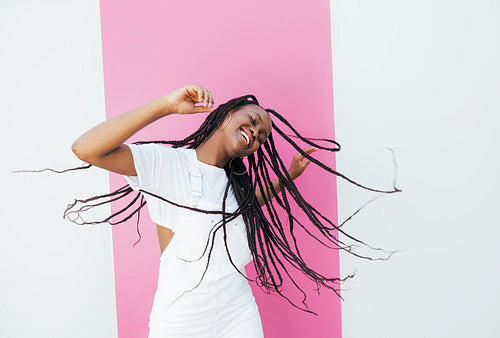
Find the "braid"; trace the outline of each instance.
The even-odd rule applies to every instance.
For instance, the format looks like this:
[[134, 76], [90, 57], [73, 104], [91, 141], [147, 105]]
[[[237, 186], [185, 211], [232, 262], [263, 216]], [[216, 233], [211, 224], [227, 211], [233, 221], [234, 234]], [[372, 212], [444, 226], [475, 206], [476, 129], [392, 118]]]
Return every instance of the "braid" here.
[[[222, 231], [228, 259], [235, 269], [243, 276], [248, 279], [243, 272], [238, 270], [230, 254], [227, 241], [227, 223], [241, 215], [244, 220], [248, 243], [256, 273], [255, 283], [267, 293], [275, 292], [284, 298], [294, 307], [313, 314], [308, 308], [306, 302], [307, 294], [292, 277], [290, 268], [298, 270], [314, 283], [318, 292], [321, 287], [327, 288], [340, 297], [340, 284], [354, 275], [349, 275], [344, 278], [329, 277], [319, 273], [307, 265], [300, 252], [296, 235], [297, 228], [304, 230], [309, 236], [326, 248], [345, 251], [357, 257], [370, 260], [387, 259], [394, 253], [373, 247], [345, 232], [341, 226], [359, 212], [364, 205], [338, 226], [326, 217], [305, 200], [290, 176], [284, 163], [276, 149], [272, 132], [265, 143], [257, 151], [246, 158], [247, 166], [241, 158], [235, 158], [224, 167], [228, 179], [223, 198], [222, 210], [211, 211], [178, 204], [163, 197], [141, 189], [133, 195], [131, 186], [124, 186], [110, 193], [81, 200], [76, 200], [65, 209], [64, 216], [78, 225], [108, 223], [113, 225], [123, 223], [137, 214], [137, 230], [139, 237], [137, 244], [141, 238], [139, 227], [140, 210], [145, 206], [144, 194], [149, 195], [172, 205], [202, 213], [222, 215], [222, 220], [215, 224], [209, 233], [203, 253], [196, 261], [207, 255], [208, 259], [202, 276], [195, 288], [200, 284], [208, 269], [217, 231]], [[322, 169], [359, 187], [374, 192], [389, 194], [401, 191], [394, 184], [391, 190], [374, 189], [358, 183], [333, 169], [306, 153], [302, 149], [292, 138], [297, 139], [309, 145], [331, 152], [340, 151], [340, 146], [335, 140], [308, 138], [304, 137], [282, 116], [270, 108], [265, 110], [291, 131], [291, 135], [286, 134], [275, 122], [272, 126], [274, 131], [303, 156]], [[181, 140], [165, 141], [141, 141], [134, 144], [144, 144], [153, 143], [170, 145], [174, 148], [183, 147], [190, 149], [196, 149], [219, 127], [229, 113], [249, 104], [259, 104], [254, 95], [246, 95], [229, 101], [211, 112], [196, 132]], [[81, 214], [95, 207], [124, 198], [131, 198], [130, 202], [122, 209], [103, 219], [94, 221], [85, 221]], [[300, 307], [283, 293], [282, 288], [286, 278], [302, 296]], [[357, 253], [354, 248], [359, 245], [364, 246], [372, 250], [388, 253], [387, 257], [375, 258]], [[238, 203], [238, 210], [231, 212], [226, 212], [226, 201], [231, 187]], [[265, 203], [265, 209], [261, 208], [255, 194], [256, 189], [264, 196], [275, 196]], [[297, 219], [292, 203], [302, 211], [309, 221], [307, 225]], [[271, 173], [275, 175], [279, 181], [280, 193], [275, 190], [272, 183]], [[338, 238], [339, 232], [355, 244], [348, 244]], [[326, 142], [334, 146], [323, 146], [317, 142]], [[279, 212], [286, 212], [286, 217], [280, 217]], [[75, 170], [90, 167], [90, 165], [73, 169]]]

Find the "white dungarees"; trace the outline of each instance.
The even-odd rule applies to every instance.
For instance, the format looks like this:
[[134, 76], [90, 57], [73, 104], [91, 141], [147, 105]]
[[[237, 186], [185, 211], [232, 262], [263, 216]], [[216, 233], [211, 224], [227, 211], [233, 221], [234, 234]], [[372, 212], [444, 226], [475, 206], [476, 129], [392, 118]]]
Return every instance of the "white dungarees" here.
[[[161, 256], [158, 285], [150, 317], [150, 338], [176, 337], [223, 338], [221, 337], [262, 338], [263, 334], [259, 312], [247, 280], [237, 272], [230, 263], [224, 242], [224, 234], [222, 228], [217, 231], [207, 272], [200, 283], [207, 262], [211, 239], [204, 253], [208, 238], [212, 238], [214, 227], [223, 217], [219, 214], [207, 214], [176, 207], [144, 193], [152, 220], [156, 223], [170, 228], [175, 234]], [[222, 199], [227, 178], [223, 169], [208, 165], [197, 160], [195, 149], [174, 148], [150, 144], [138, 146], [130, 145], [138, 177], [126, 177], [132, 188], [145, 190], [177, 203], [205, 210], [222, 210]], [[251, 261], [243, 218], [240, 216], [226, 225], [228, 249], [234, 264], [245, 275], [244, 266]], [[238, 207], [231, 188], [226, 203], [228, 212], [234, 211]]]

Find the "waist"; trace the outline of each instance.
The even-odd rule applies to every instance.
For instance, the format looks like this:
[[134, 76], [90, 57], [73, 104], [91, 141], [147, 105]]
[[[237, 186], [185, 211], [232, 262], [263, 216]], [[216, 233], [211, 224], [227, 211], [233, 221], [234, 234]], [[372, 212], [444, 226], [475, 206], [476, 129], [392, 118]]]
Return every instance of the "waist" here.
[[[250, 286], [245, 277], [235, 271], [224, 275], [217, 276], [206, 274], [201, 280], [201, 275], [188, 281], [184, 280], [182, 283], [180, 280], [174, 281], [173, 279], [165, 280], [159, 280], [158, 288], [155, 294], [154, 307], [163, 311], [167, 310], [174, 305], [176, 309], [180, 306], [186, 309], [190, 308], [194, 311], [200, 310], [200, 307], [207, 306], [217, 301], [217, 299], [239, 303], [255, 302]], [[208, 299], [211, 302], [207, 303]]]

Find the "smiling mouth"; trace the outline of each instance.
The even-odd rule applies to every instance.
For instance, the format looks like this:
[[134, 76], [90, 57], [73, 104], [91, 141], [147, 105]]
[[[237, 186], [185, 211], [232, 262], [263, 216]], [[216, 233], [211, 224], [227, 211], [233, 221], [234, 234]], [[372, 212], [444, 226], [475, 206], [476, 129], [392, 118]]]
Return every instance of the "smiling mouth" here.
[[241, 130], [240, 133], [244, 138], [246, 143], [247, 147], [250, 147], [251, 141], [249, 135], [243, 130]]

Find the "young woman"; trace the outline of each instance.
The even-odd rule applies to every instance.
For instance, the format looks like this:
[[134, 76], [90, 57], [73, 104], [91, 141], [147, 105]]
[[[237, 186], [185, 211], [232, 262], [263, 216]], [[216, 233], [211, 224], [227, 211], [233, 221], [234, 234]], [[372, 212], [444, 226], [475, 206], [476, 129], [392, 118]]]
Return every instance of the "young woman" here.
[[[301, 288], [293, 281], [288, 271], [292, 267], [301, 271], [317, 284], [337, 292], [338, 278], [325, 277], [307, 266], [300, 254], [293, 231], [293, 226], [300, 226], [325, 246], [351, 251], [351, 247], [343, 245], [336, 237], [337, 227], [303, 199], [293, 182], [312, 161], [326, 170], [346, 178], [308, 155], [319, 149], [339, 151], [338, 143], [332, 148], [323, 147], [299, 135], [282, 116], [271, 110], [260, 107], [255, 97], [250, 95], [234, 99], [213, 110], [214, 101], [210, 92], [200, 86], [191, 85], [183, 87], [138, 108], [110, 119], [89, 130], [75, 141], [72, 149], [80, 159], [90, 164], [125, 176], [130, 186], [97, 198], [121, 198], [135, 190], [140, 192], [141, 199], [138, 207], [128, 206], [113, 216], [129, 211], [129, 215], [121, 221], [128, 219], [143, 207], [145, 197], [151, 218], [157, 225], [158, 238], [162, 252], [158, 285], [150, 318], [150, 337], [263, 337], [263, 332], [258, 311], [243, 267], [252, 260], [257, 273], [256, 283], [264, 289], [274, 291], [288, 299], [280, 290], [286, 277], [305, 295]], [[123, 143], [143, 127], [171, 114], [189, 114], [211, 112], [197, 132], [180, 141], [159, 141], [128, 144]], [[299, 151], [289, 168], [285, 167], [274, 146], [271, 130], [277, 132]], [[295, 218], [289, 202], [292, 198], [304, 212], [321, 237], [313, 234]], [[271, 114], [288, 126], [298, 138], [313, 146], [305, 149], [300, 149], [292, 139], [271, 122]], [[284, 209], [287, 215], [285, 223], [281, 220], [276, 208]], [[83, 208], [73, 211], [73, 205], [67, 209], [67, 215], [88, 209]], [[269, 170], [278, 177], [271, 181]], [[262, 205], [267, 210], [268, 218], [263, 214]]]

